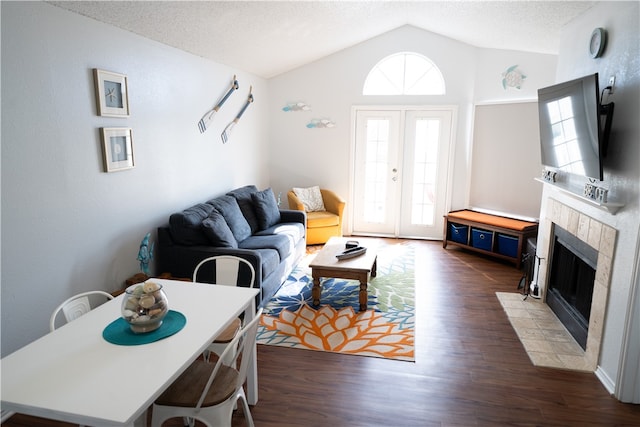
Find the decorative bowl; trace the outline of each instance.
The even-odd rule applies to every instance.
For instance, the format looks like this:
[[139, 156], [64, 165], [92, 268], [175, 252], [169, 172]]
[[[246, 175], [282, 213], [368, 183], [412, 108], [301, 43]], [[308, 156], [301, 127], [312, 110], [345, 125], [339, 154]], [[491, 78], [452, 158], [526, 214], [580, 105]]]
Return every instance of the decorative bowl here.
[[168, 301], [161, 285], [152, 281], [146, 281], [146, 282], [130, 286], [126, 289], [121, 309], [122, 316], [129, 324], [132, 331], [137, 334], [150, 332], [156, 330], [162, 325], [163, 319], [166, 315], [168, 311]]

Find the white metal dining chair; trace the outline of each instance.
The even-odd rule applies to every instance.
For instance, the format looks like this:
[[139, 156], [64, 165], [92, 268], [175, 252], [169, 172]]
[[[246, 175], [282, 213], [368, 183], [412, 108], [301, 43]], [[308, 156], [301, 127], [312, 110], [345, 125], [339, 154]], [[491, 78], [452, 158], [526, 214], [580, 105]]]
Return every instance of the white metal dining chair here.
[[[193, 282], [212, 283], [211, 284], [232, 286], [245, 285], [249, 287], [253, 287], [255, 282], [255, 270], [249, 261], [240, 257], [225, 255], [220, 255], [207, 258], [203, 260], [195, 267], [193, 275]], [[226, 348], [240, 330], [242, 323], [240, 319], [236, 318], [214, 341], [207, 349], [206, 358], [208, 358], [209, 352], [213, 352], [220, 357]], [[233, 358], [233, 351], [229, 356]]]
[[54, 331], [56, 328], [56, 322], [58, 315], [62, 312], [67, 323], [72, 321], [85, 314], [100, 304], [92, 306], [90, 301], [94, 300], [93, 296], [97, 296], [105, 302], [114, 298], [113, 295], [103, 291], [96, 290], [81, 293], [71, 297], [66, 300], [57, 307], [52, 314], [50, 320], [50, 331]]
[[[158, 427], [169, 418], [180, 417], [199, 420], [209, 427], [231, 426], [233, 411], [237, 401], [241, 399], [244, 415], [248, 426], [253, 427], [254, 425], [243, 386], [247, 377], [247, 370], [252, 358], [252, 350], [255, 345], [258, 322], [262, 313], [261, 307], [254, 318], [235, 337], [215, 364], [201, 359], [196, 359], [181, 376], [164, 391], [153, 404], [151, 426]], [[238, 351], [234, 352], [234, 357], [228, 358], [229, 354], [236, 346]]]

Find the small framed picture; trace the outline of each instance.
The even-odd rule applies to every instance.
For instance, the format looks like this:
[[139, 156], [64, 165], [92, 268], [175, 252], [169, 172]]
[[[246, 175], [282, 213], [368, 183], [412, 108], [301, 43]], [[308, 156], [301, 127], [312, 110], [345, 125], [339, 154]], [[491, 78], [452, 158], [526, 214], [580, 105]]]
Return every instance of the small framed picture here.
[[100, 128], [101, 132], [105, 172], [114, 172], [133, 168], [135, 165], [134, 160], [132, 134], [131, 128]]
[[129, 107], [127, 78], [125, 75], [98, 69], [94, 69], [94, 75], [96, 95], [97, 111], [99, 116], [118, 117], [129, 117]]

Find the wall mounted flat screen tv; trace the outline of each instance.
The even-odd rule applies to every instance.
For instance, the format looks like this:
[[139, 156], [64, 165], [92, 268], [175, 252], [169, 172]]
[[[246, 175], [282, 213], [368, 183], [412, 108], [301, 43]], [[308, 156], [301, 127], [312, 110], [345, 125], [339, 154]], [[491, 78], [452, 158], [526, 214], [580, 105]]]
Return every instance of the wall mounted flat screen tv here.
[[[606, 146], [613, 110], [613, 103], [601, 107], [599, 95], [598, 73], [558, 84], [538, 90], [538, 103], [542, 164], [569, 173], [603, 181], [603, 158], [606, 152]], [[604, 115], [605, 121], [600, 123]]]

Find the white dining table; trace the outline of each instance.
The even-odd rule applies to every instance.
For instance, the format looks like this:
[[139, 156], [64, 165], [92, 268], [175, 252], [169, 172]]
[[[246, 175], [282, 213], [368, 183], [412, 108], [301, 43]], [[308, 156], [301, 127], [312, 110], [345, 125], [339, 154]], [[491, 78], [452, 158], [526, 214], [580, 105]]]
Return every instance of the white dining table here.
[[[0, 360], [1, 390], [0, 400], [3, 410], [10, 411], [89, 426], [137, 426], [146, 424], [146, 411], [160, 394], [199, 356], [212, 341], [232, 320], [243, 312], [247, 321], [255, 316], [255, 297], [260, 290], [251, 288], [202, 284], [160, 279], [152, 279], [162, 285], [168, 300], [169, 308], [183, 314], [187, 318], [184, 328], [169, 337], [148, 344], [123, 346], [109, 343], [102, 336], [103, 329], [120, 317], [121, 295], [5, 357]], [[258, 396], [256, 352], [254, 345], [247, 383], [247, 397], [251, 404], [257, 403]]]

